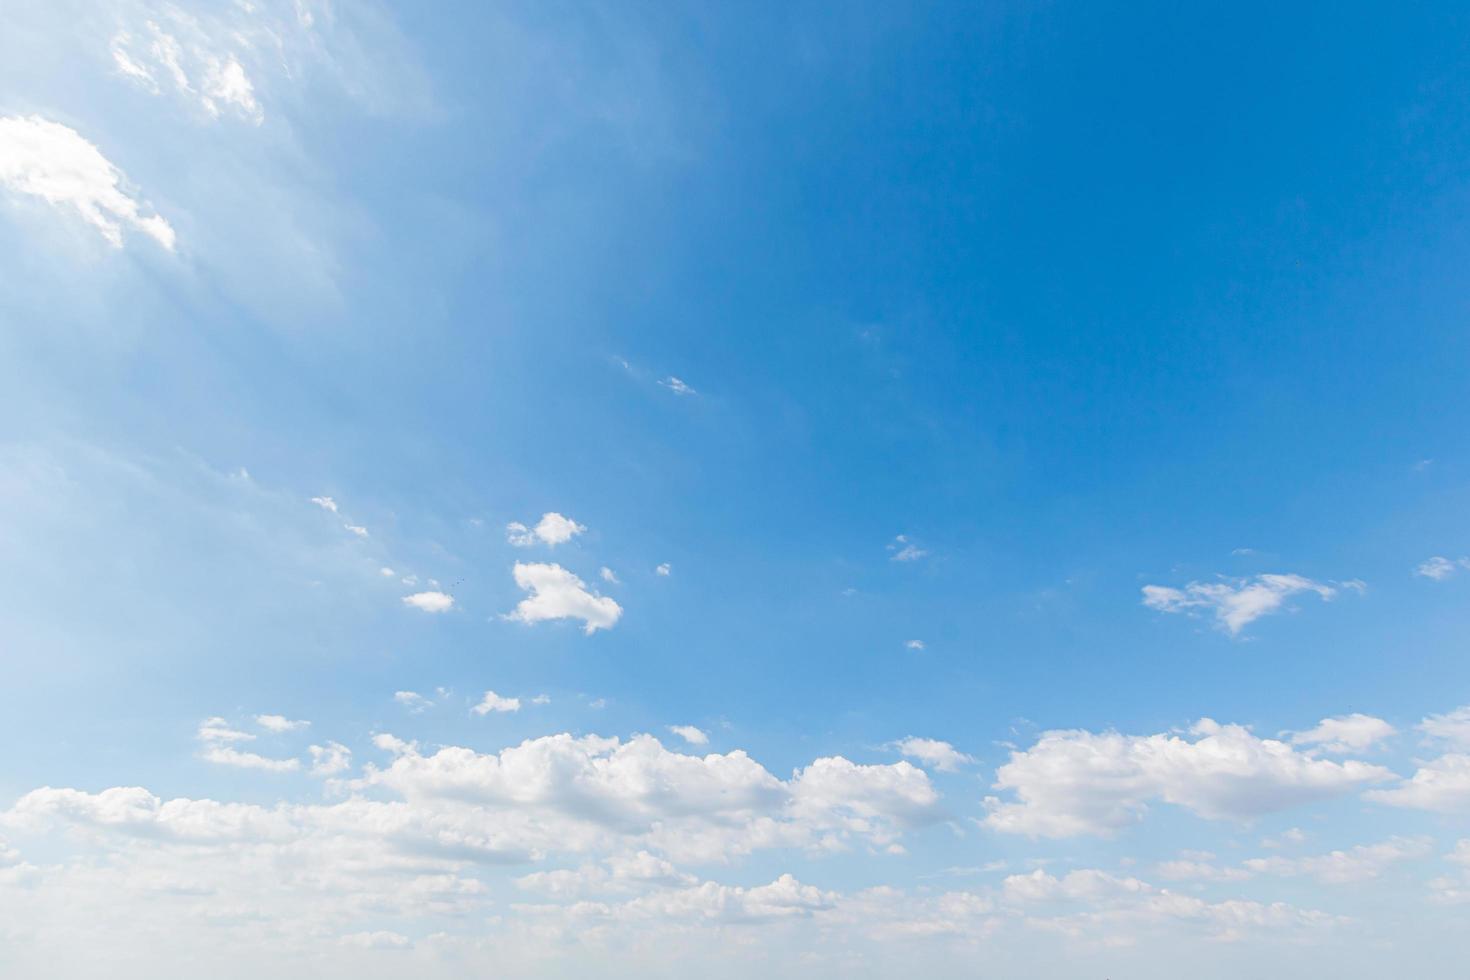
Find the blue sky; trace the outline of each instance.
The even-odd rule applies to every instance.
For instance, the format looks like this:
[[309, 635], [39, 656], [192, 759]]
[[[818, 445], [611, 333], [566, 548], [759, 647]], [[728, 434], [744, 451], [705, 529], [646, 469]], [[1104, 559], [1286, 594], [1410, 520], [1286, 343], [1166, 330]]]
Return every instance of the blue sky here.
[[1078, 9], [990, 5], [344, 4], [275, 0], [222, 4], [11, 4], [0, 39], [0, 617], [0, 740], [0, 967], [13, 976], [161, 976], [222, 958], [219, 976], [581, 976], [892, 976], [1168, 977], [1184, 955], [1202, 976], [1457, 976], [1470, 883], [1470, 453], [1465, 268], [1470, 77], [1464, 13], [1449, 5]]

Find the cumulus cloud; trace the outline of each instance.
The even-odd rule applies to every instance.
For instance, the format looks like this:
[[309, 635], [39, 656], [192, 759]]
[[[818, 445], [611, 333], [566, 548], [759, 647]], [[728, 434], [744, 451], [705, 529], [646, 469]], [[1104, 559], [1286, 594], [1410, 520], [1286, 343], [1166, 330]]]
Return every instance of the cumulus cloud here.
[[586, 527], [556, 512], [546, 512], [533, 528], [519, 522], [512, 522], [506, 525], [508, 543], [518, 547], [531, 547], [539, 542], [553, 547], [567, 542], [577, 535], [586, 532]]
[[512, 571], [517, 586], [531, 593], [504, 618], [528, 624], [559, 619], [581, 619], [588, 636], [598, 629], [610, 629], [622, 615], [622, 608], [614, 599], [590, 592], [580, 578], [560, 565], [552, 563], [516, 563]]
[[1416, 575], [1437, 581], [1441, 581], [1453, 575], [1457, 570], [1470, 568], [1470, 558], [1461, 558], [1453, 560], [1440, 556], [1434, 556], [1421, 563], [1415, 570]]
[[922, 763], [935, 769], [948, 772], [956, 771], [964, 765], [976, 761], [970, 756], [960, 752], [948, 742], [925, 738], [911, 736], [894, 743], [894, 747], [904, 756], [918, 760]]
[[922, 651], [927, 647], [923, 640], [916, 639], [912, 639], [905, 642], [905, 648], [914, 651]]
[[655, 575], [662, 577], [668, 577], [671, 573], [671, 565], [666, 562], [658, 565], [655, 569]]
[[1322, 752], [1341, 754], [1365, 751], [1397, 733], [1393, 726], [1382, 719], [1359, 713], [1324, 719], [1314, 728], [1300, 732], [1290, 733], [1290, 740], [1293, 744], [1311, 746]]
[[906, 534], [899, 534], [887, 545], [887, 549], [890, 553], [890, 560], [900, 562], [912, 562], [927, 556], [929, 552], [921, 548], [910, 540]]
[[1044, 732], [1030, 749], [1013, 751], [1008, 762], [997, 770], [994, 788], [1015, 793], [1016, 801], [987, 798], [987, 825], [999, 831], [1041, 837], [1108, 835], [1141, 819], [1152, 800], [1181, 806], [1204, 818], [1246, 820], [1299, 805], [1339, 796], [1393, 777], [1386, 768], [1355, 760], [1336, 762], [1313, 757], [1284, 741], [1258, 738], [1246, 728], [1202, 719], [1184, 735], [1174, 733], [1139, 736], [1072, 730]]
[[441, 591], [425, 591], [402, 597], [402, 603], [428, 613], [444, 613], [453, 608], [455, 601], [453, 597]]
[[37, 115], [0, 117], [0, 185], [15, 194], [38, 198], [57, 208], [72, 210], [114, 247], [122, 247], [124, 226], [143, 233], [171, 252], [175, 247], [176, 235], [170, 223], [125, 190], [126, 178], [92, 143], [71, 128]]
[[[1328, 602], [1337, 596], [1339, 588], [1293, 574], [1262, 574], [1250, 579], [1231, 579], [1212, 583], [1190, 582], [1183, 589], [1154, 585], [1143, 586], [1143, 605], [1161, 612], [1191, 614], [1202, 611], [1213, 615], [1218, 626], [1232, 635], [1237, 635], [1249, 624], [1266, 615], [1279, 611], [1290, 597], [1301, 594], [1314, 594]], [[1355, 581], [1340, 585], [1361, 592], [1361, 583]]]
[[350, 769], [352, 752], [346, 746], [334, 741], [329, 741], [325, 746], [317, 745], [309, 745], [309, 753], [312, 759], [310, 770], [313, 775], [324, 777], [337, 775]]
[[261, 727], [273, 733], [282, 733], [301, 730], [311, 725], [310, 721], [302, 720], [291, 720], [282, 715], [270, 714], [255, 715], [255, 722]]
[[1392, 806], [1451, 814], [1470, 813], [1470, 754], [1450, 753], [1420, 764], [1411, 778], [1402, 781], [1395, 787], [1371, 791], [1365, 794], [1365, 799]]
[[473, 714], [484, 715], [491, 713], [513, 713], [520, 710], [521, 704], [520, 699], [502, 697], [492, 690], [487, 690], [479, 704], [472, 708]]
[[695, 726], [685, 725], [668, 726], [669, 731], [678, 736], [686, 742], [692, 745], [707, 745], [709, 740], [708, 734]]

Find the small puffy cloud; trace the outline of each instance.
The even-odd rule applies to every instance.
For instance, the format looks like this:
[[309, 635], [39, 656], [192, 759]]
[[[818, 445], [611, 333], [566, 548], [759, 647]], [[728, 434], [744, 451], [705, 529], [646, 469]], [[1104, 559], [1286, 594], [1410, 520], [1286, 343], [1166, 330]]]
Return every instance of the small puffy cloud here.
[[619, 584], [620, 581], [614, 572], [609, 567], [603, 566], [600, 570], [600, 576], [602, 580], [610, 584]]
[[420, 712], [431, 706], [432, 702], [416, 692], [401, 690], [395, 692], [393, 697], [395, 701], [416, 713]]
[[655, 569], [655, 573], [657, 576], [664, 577], [671, 575], [671, 565], [666, 562], [658, 565]]
[[492, 690], [487, 690], [482, 699], [472, 710], [475, 714], [484, 715], [491, 713], [512, 713], [520, 710], [521, 704], [520, 699], [502, 697]]
[[1462, 814], [1470, 811], [1470, 755], [1459, 753], [1449, 753], [1421, 764], [1412, 776], [1394, 787], [1365, 793], [1365, 799], [1392, 806], [1450, 814]]
[[948, 742], [925, 738], [910, 736], [893, 743], [893, 747], [901, 754], [909, 758], [915, 759], [934, 769], [949, 772], [957, 771], [961, 766], [976, 761], [970, 756], [960, 752]]
[[887, 549], [890, 553], [890, 560], [900, 562], [910, 562], [918, 560], [927, 556], [929, 552], [921, 548], [911, 541], [907, 535], [899, 534], [887, 545]]
[[[1235, 636], [1248, 625], [1261, 617], [1280, 610], [1290, 597], [1300, 594], [1313, 594], [1330, 602], [1338, 593], [1338, 589], [1295, 574], [1262, 574], [1250, 579], [1234, 579], [1211, 583], [1191, 582], [1182, 589], [1155, 585], [1143, 586], [1143, 605], [1160, 612], [1193, 614], [1197, 610], [1212, 613], [1219, 627]], [[1362, 583], [1355, 581], [1346, 584], [1355, 591], [1361, 591]]]
[[309, 745], [309, 752], [312, 760], [310, 770], [313, 775], [324, 777], [336, 775], [349, 769], [351, 765], [351, 751], [346, 746], [330, 740], [325, 746], [317, 745]]
[[1470, 558], [1462, 558], [1453, 560], [1440, 556], [1434, 556], [1421, 563], [1415, 570], [1416, 575], [1438, 581], [1446, 579], [1461, 569], [1470, 568]]
[[331, 496], [318, 496], [311, 498], [310, 502], [332, 513], [338, 513], [339, 507], [336, 501]]
[[396, 572], [392, 568], [384, 566], [379, 569], [379, 574], [384, 577], [391, 578], [396, 576]]
[[530, 698], [530, 703], [538, 706], [548, 704], [552, 701], [548, 695], [540, 694]]
[[1278, 849], [1298, 845], [1306, 841], [1307, 836], [1300, 828], [1292, 827], [1274, 837], [1265, 838], [1261, 842], [1261, 846], [1270, 849]]
[[231, 728], [226, 720], [220, 717], [211, 717], [202, 722], [197, 731], [197, 737], [200, 741], [222, 743], [249, 741], [256, 739], [256, 735]]
[[0, 186], [14, 193], [38, 198], [57, 208], [72, 209], [114, 247], [122, 247], [124, 225], [147, 235], [171, 252], [175, 246], [175, 231], [159, 214], [145, 214], [145, 206], [123, 189], [127, 181], [123, 173], [105, 157], [95, 145], [65, 125], [34, 115], [0, 117]]
[[906, 641], [905, 648], [914, 651], [921, 651], [925, 649], [926, 645], [924, 641], [917, 639], [913, 639]]
[[453, 597], [441, 591], [424, 591], [401, 598], [404, 604], [428, 613], [444, 613], [453, 608], [455, 601]]
[[1283, 741], [1256, 737], [1246, 727], [1201, 719], [1184, 735], [1173, 733], [1139, 736], [1072, 730], [1044, 732], [1030, 749], [1013, 751], [1009, 761], [997, 770], [994, 788], [1014, 792], [1015, 802], [988, 797], [986, 825], [1003, 832], [1057, 838], [1088, 834], [1106, 836], [1140, 820], [1154, 800], [1180, 806], [1206, 819], [1247, 820], [1298, 805], [1339, 796], [1394, 778], [1386, 768], [1355, 760], [1336, 762], [1318, 758]]
[[575, 536], [586, 531], [586, 527], [556, 512], [546, 512], [534, 527], [530, 527], [520, 522], [512, 522], [506, 525], [508, 543], [518, 547], [531, 547], [539, 542], [553, 547], [571, 540]]
[[236, 767], [277, 772], [294, 771], [300, 769], [300, 761], [294, 758], [282, 759], [270, 758], [254, 753], [241, 751], [227, 745], [211, 744], [204, 749], [201, 757], [211, 763]]
[[1417, 728], [1429, 738], [1470, 750], [1470, 704], [1441, 715], [1432, 715], [1423, 719]]
[[622, 608], [615, 600], [590, 592], [580, 578], [560, 565], [552, 563], [516, 563], [512, 571], [517, 586], [532, 593], [504, 618], [530, 625], [542, 621], [561, 619], [577, 619], [585, 623], [585, 632], [590, 635], [598, 629], [610, 629], [622, 615]]
[[255, 716], [255, 720], [259, 726], [273, 733], [282, 733], [301, 730], [311, 725], [310, 721], [302, 720], [291, 720], [282, 715], [262, 714]]
[[691, 745], [707, 745], [709, 740], [708, 734], [695, 726], [667, 726], [670, 732], [678, 736]]
[[669, 376], [658, 383], [667, 388], [676, 394], [681, 396], [697, 394], [696, 390], [680, 379], [675, 376]]
[[1359, 713], [1324, 719], [1315, 727], [1306, 731], [1290, 733], [1290, 740], [1293, 744], [1311, 746], [1322, 752], [1341, 754], [1365, 751], [1397, 733], [1393, 726], [1382, 719]]

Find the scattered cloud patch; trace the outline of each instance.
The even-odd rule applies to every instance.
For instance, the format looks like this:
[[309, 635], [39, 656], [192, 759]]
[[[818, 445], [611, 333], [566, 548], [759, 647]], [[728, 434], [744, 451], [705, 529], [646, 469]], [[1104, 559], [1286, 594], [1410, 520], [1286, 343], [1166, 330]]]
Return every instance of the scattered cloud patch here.
[[211, 717], [202, 722], [197, 731], [197, 737], [200, 741], [220, 743], [251, 741], [257, 737], [253, 734], [231, 728], [226, 720], [220, 717]]
[[451, 595], [438, 591], [424, 591], [402, 597], [402, 603], [428, 613], [445, 613], [453, 608], [455, 601]]
[[610, 584], [620, 584], [620, 581], [614, 572], [609, 567], [603, 566], [599, 573], [602, 580]]
[[921, 548], [916, 544], [905, 534], [899, 534], [887, 545], [887, 549], [890, 553], [890, 560], [900, 562], [909, 562], [916, 561], [925, 557], [930, 553], [926, 550]]
[[[1311, 593], [1328, 602], [1337, 596], [1339, 589], [1295, 574], [1265, 574], [1249, 578], [1231, 579], [1212, 583], [1190, 582], [1182, 589], [1148, 584], [1142, 588], [1144, 606], [1161, 612], [1193, 614], [1202, 611], [1213, 615], [1218, 626], [1232, 635], [1237, 635], [1249, 624], [1266, 615], [1279, 611], [1292, 596]], [[1361, 592], [1362, 583], [1355, 580], [1342, 586]]]
[[707, 733], [697, 727], [688, 725], [676, 726], [668, 726], [668, 730], [681, 738], [688, 744], [702, 746], [708, 744], [709, 740]]
[[1470, 750], [1470, 705], [1466, 705], [1444, 714], [1427, 716], [1417, 727], [1428, 738]]
[[311, 745], [308, 750], [311, 757], [310, 771], [312, 775], [323, 777], [335, 776], [350, 769], [352, 752], [346, 746], [334, 741], [329, 741], [325, 746]]
[[910, 736], [893, 743], [893, 747], [902, 755], [918, 760], [923, 764], [937, 770], [948, 772], [956, 771], [965, 765], [974, 762], [974, 758], [957, 750], [952, 744], [939, 740]]
[[677, 395], [681, 396], [696, 395], [697, 391], [679, 378], [675, 376], [669, 376], [658, 383], [665, 387]]
[[255, 722], [262, 728], [274, 733], [283, 733], [302, 730], [310, 726], [310, 721], [304, 720], [291, 720], [282, 715], [268, 714], [255, 715]]
[[172, 253], [177, 238], [169, 222], [124, 190], [127, 178], [91, 142], [69, 127], [37, 115], [0, 117], [0, 186], [14, 193], [41, 199], [56, 208], [72, 210], [114, 247], [122, 247], [124, 226], [144, 234]]
[[339, 507], [336, 501], [331, 496], [318, 496], [310, 499], [310, 502], [334, 514], [339, 512]]
[[416, 692], [401, 690], [395, 692], [393, 696], [396, 702], [416, 713], [422, 712], [432, 705], [431, 701]]
[[188, 36], [180, 37], [150, 20], [143, 37], [124, 30], [112, 38], [110, 49], [117, 72], [154, 94], [159, 94], [168, 86], [212, 119], [217, 119], [228, 109], [257, 126], [264, 120], [264, 111], [256, 98], [254, 84], [234, 53], [217, 49], [194, 21], [175, 15], [173, 26]]
[[207, 762], [234, 767], [276, 772], [294, 771], [300, 769], [300, 761], [294, 758], [279, 759], [262, 756], [256, 753], [241, 751], [228, 745], [208, 744], [204, 750], [201, 757]]
[[517, 563], [513, 566], [513, 576], [517, 586], [531, 593], [503, 618], [529, 625], [548, 620], [569, 619], [581, 620], [588, 636], [598, 629], [611, 629], [622, 615], [622, 608], [614, 599], [590, 592], [580, 578], [560, 565], [552, 563]]
[[344, 524], [344, 529], [357, 536], [365, 538], [369, 536], [368, 530], [363, 526], [348, 524]]
[[911, 639], [905, 642], [905, 648], [914, 651], [922, 651], [927, 648], [924, 641], [917, 639]]
[[1445, 580], [1461, 569], [1470, 569], [1470, 558], [1461, 558], [1453, 560], [1440, 556], [1434, 556], [1419, 564], [1415, 570], [1416, 575], [1438, 581]]
[[1312, 729], [1289, 734], [1292, 744], [1310, 746], [1319, 751], [1335, 754], [1344, 754], [1365, 751], [1397, 733], [1393, 726], [1382, 719], [1360, 713], [1325, 719]]
[[508, 543], [516, 547], [531, 547], [539, 542], [553, 547], [571, 540], [574, 536], [586, 532], [586, 527], [556, 512], [546, 512], [534, 527], [530, 527], [520, 522], [512, 522], [506, 525]]
[[667, 577], [671, 575], [671, 565], [666, 562], [658, 565], [655, 569], [655, 575], [662, 577]]
[[518, 712], [521, 707], [521, 701], [517, 698], [502, 697], [492, 690], [487, 690], [479, 704], [472, 708], [473, 713], [481, 716], [491, 713], [511, 713]]

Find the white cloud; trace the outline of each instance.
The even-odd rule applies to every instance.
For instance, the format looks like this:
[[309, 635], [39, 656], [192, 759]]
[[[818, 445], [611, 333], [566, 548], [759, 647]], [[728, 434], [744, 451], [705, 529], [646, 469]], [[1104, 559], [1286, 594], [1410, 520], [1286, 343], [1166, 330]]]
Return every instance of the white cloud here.
[[610, 568], [603, 566], [600, 570], [600, 577], [606, 582], [610, 584], [620, 584], [619, 580], [614, 572]]
[[655, 575], [662, 577], [667, 577], [671, 575], [671, 565], [666, 562], [658, 565], [655, 569]]
[[1158, 868], [1161, 875], [1175, 880], [1238, 881], [1260, 876], [1291, 877], [1309, 877], [1325, 884], [1349, 884], [1377, 878], [1395, 864], [1428, 856], [1432, 848], [1432, 840], [1424, 837], [1410, 838], [1392, 837], [1379, 843], [1357, 846], [1324, 854], [1290, 858], [1277, 855], [1247, 859], [1238, 866], [1222, 867], [1207, 860], [1213, 855], [1203, 855], [1204, 860], [1189, 859], [1165, 862]]
[[906, 649], [917, 651], [922, 651], [927, 647], [923, 640], [912, 639], [905, 642]]
[[1277, 849], [1297, 845], [1305, 842], [1307, 836], [1300, 828], [1292, 827], [1274, 837], [1265, 838], [1261, 842], [1261, 846], [1270, 849]]
[[1470, 813], [1470, 754], [1450, 753], [1421, 764], [1412, 777], [1391, 788], [1371, 791], [1365, 794], [1364, 799], [1393, 806], [1451, 814]]
[[310, 721], [302, 720], [291, 720], [282, 715], [262, 714], [255, 716], [255, 720], [259, 726], [274, 733], [282, 733], [300, 730], [310, 726]]
[[312, 759], [310, 772], [314, 775], [323, 777], [336, 775], [349, 769], [351, 765], [351, 750], [336, 741], [329, 741], [325, 746], [315, 745], [309, 746], [309, 753]]
[[530, 547], [540, 542], [552, 547], [570, 541], [573, 537], [586, 531], [586, 527], [556, 512], [546, 512], [533, 528], [519, 522], [512, 522], [506, 525], [508, 543], [518, 547]]
[[1245, 728], [1202, 719], [1184, 736], [1172, 733], [1139, 736], [1071, 730], [1044, 732], [1029, 750], [1012, 752], [1009, 762], [997, 769], [995, 788], [1015, 792], [1015, 803], [988, 797], [986, 825], [1000, 831], [1044, 838], [1110, 834], [1141, 819], [1151, 801], [1158, 800], [1183, 807], [1207, 819], [1245, 820], [1294, 806], [1338, 796], [1393, 777], [1387, 769], [1355, 760], [1336, 762], [1315, 758], [1280, 740], [1258, 738]]
[[444, 613], [453, 608], [455, 601], [453, 597], [443, 592], [437, 591], [423, 591], [402, 598], [403, 603], [428, 613]]
[[0, 185], [15, 193], [37, 197], [58, 208], [72, 208], [113, 246], [122, 246], [124, 225], [150, 236], [170, 252], [175, 248], [175, 233], [171, 225], [157, 213], [145, 215], [145, 205], [122, 189], [127, 181], [123, 173], [105, 157], [96, 146], [65, 125], [36, 116], [0, 117]]
[[310, 499], [310, 502], [332, 513], [339, 513], [339, 507], [336, 501], [331, 496], [318, 496]]
[[1360, 713], [1324, 719], [1314, 728], [1301, 732], [1289, 733], [1292, 744], [1312, 746], [1320, 751], [1337, 754], [1342, 754], [1365, 751], [1397, 733], [1393, 726], [1382, 719]]
[[[148, 21], [145, 36], [139, 37], [128, 31], [119, 32], [111, 39], [110, 50], [118, 72], [154, 94], [160, 94], [166, 82], [171, 84], [176, 93], [201, 109], [212, 119], [218, 118], [228, 108], [256, 125], [264, 120], [264, 111], [256, 98], [254, 84], [235, 54], [218, 48], [195, 20], [175, 11], [170, 26], [177, 34], [163, 28], [158, 22]], [[237, 34], [233, 39], [238, 44], [244, 40]]]
[[517, 586], [532, 593], [504, 618], [528, 624], [557, 619], [579, 619], [585, 624], [585, 632], [590, 635], [598, 629], [608, 629], [615, 625], [623, 612], [616, 600], [589, 592], [581, 579], [571, 572], [554, 563], [517, 563], [512, 570]]
[[396, 572], [392, 568], [384, 566], [379, 569], [379, 574], [384, 577], [390, 578], [396, 576]]
[[691, 745], [707, 745], [709, 740], [708, 734], [695, 726], [684, 725], [682, 726], [667, 726], [670, 732], [678, 736]]
[[[1262, 574], [1250, 579], [1233, 579], [1212, 583], [1191, 582], [1182, 589], [1153, 585], [1143, 586], [1143, 604], [1149, 608], [1168, 613], [1193, 613], [1196, 609], [1211, 612], [1221, 628], [1234, 635], [1255, 620], [1281, 609], [1289, 597], [1303, 593], [1312, 594], [1329, 601], [1337, 595], [1337, 588], [1294, 574]], [[1346, 583], [1356, 591], [1361, 591], [1361, 582]]]
[[696, 390], [677, 377], [673, 376], [669, 376], [658, 383], [678, 395], [692, 395], [697, 394]]
[[373, 930], [342, 935], [338, 940], [341, 945], [372, 950], [405, 950], [411, 948], [413, 944], [405, 935], [388, 930]]
[[222, 765], [278, 772], [294, 771], [300, 768], [300, 761], [294, 758], [282, 759], [270, 758], [254, 753], [240, 751], [229, 746], [216, 744], [206, 747], [201, 757], [207, 761]]
[[200, 724], [197, 733], [197, 738], [202, 741], [211, 742], [233, 742], [254, 740], [256, 735], [231, 728], [226, 720], [220, 717], [211, 717]]
[[548, 704], [552, 701], [548, 695], [540, 694], [530, 699], [530, 703], [534, 705], [543, 705]]
[[892, 744], [904, 756], [916, 759], [924, 764], [941, 771], [951, 772], [956, 771], [964, 765], [975, 761], [972, 757], [957, 750], [948, 742], [926, 738], [909, 736]]
[[1462, 558], [1453, 560], [1440, 556], [1434, 556], [1421, 563], [1415, 570], [1416, 575], [1429, 578], [1438, 581], [1444, 580], [1454, 574], [1459, 569], [1470, 568], [1470, 558]]
[[898, 534], [886, 547], [891, 552], [890, 557], [891, 561], [906, 562], [915, 561], [927, 556], [929, 552], [919, 547], [903, 534]]
[[344, 524], [344, 529], [360, 537], [369, 537], [369, 532], [365, 527], [357, 525], [348, 524]]
[[400, 690], [395, 692], [393, 697], [396, 702], [410, 709], [415, 713], [419, 713], [432, 705], [431, 701], [416, 692]]
[[487, 690], [482, 699], [472, 710], [475, 714], [484, 715], [491, 713], [512, 713], [520, 710], [521, 704], [520, 699], [502, 697], [492, 690]]
[[1470, 749], [1470, 704], [1441, 715], [1434, 715], [1424, 718], [1417, 728], [1429, 738], [1463, 748]]

